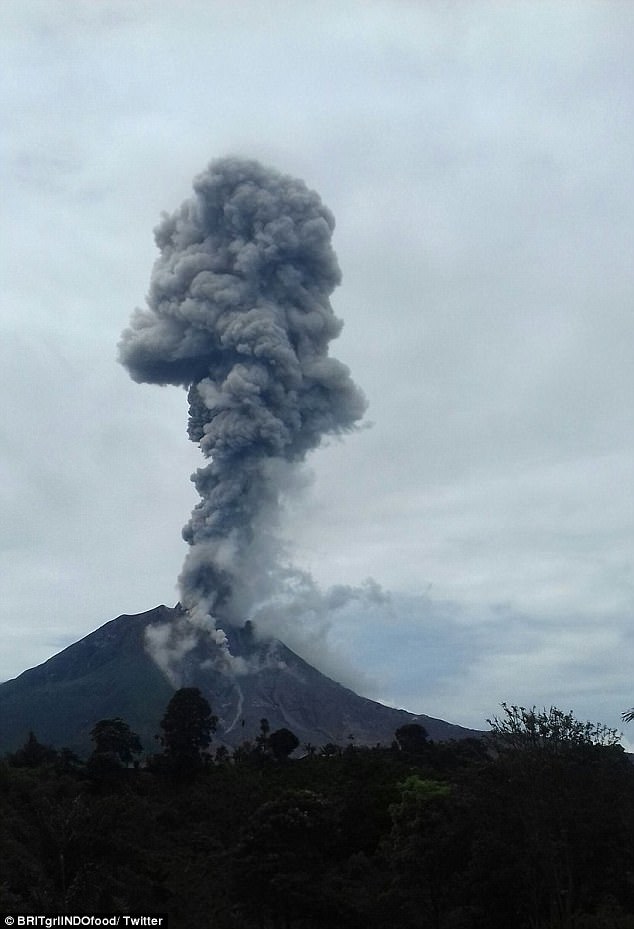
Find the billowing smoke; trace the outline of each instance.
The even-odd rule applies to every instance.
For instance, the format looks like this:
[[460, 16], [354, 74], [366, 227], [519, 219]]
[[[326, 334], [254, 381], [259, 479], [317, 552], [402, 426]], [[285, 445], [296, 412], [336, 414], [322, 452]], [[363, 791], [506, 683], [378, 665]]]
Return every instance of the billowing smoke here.
[[335, 219], [316, 194], [298, 180], [267, 168], [254, 161], [228, 158], [212, 162], [193, 182], [194, 194], [172, 215], [164, 214], [154, 234], [160, 254], [153, 269], [146, 308], [136, 310], [120, 342], [120, 359], [136, 382], [182, 385], [189, 391], [189, 438], [198, 444], [209, 463], [191, 477], [201, 498], [182, 534], [190, 546], [179, 580], [181, 604], [195, 623], [211, 618], [214, 623], [242, 623], [252, 612], [255, 604], [275, 597], [283, 554], [275, 532], [280, 503], [307, 452], [317, 446], [325, 435], [347, 433], [361, 419], [366, 405], [346, 366], [329, 356], [329, 343], [342, 329], [328, 299], [342, 277], [331, 242]]

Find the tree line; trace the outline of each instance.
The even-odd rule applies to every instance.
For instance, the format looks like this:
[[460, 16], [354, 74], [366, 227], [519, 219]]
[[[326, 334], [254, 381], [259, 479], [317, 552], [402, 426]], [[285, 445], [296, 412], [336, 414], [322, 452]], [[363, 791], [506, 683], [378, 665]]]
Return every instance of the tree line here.
[[290, 730], [272, 730], [263, 718], [258, 735], [232, 751], [212, 741], [217, 721], [201, 692], [187, 687], [173, 695], [161, 723], [156, 753], [142, 764], [139, 739], [123, 719], [98, 720], [92, 731], [93, 751], [86, 761], [41, 744], [35, 735], [0, 763], [0, 912], [168, 911], [175, 927], [225, 929], [388, 929], [634, 929], [634, 768], [613, 729], [577, 720], [570, 712], [503, 705], [485, 738], [433, 743], [419, 724], [398, 728], [390, 746], [301, 746]]

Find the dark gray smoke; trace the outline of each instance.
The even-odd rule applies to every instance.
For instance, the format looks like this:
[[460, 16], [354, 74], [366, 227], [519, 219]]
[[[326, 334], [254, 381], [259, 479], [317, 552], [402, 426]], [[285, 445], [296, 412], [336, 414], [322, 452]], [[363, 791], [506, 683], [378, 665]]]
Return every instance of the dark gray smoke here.
[[209, 463], [191, 476], [201, 498], [182, 534], [190, 546], [179, 580], [182, 604], [191, 616], [231, 622], [243, 621], [259, 598], [273, 597], [280, 550], [274, 531], [281, 498], [292, 483], [297, 464], [327, 435], [349, 432], [363, 415], [366, 403], [345, 366], [328, 354], [330, 341], [340, 333], [342, 324], [333, 313], [329, 298], [341, 277], [331, 240], [335, 219], [316, 194], [298, 180], [278, 173], [254, 161], [229, 158], [215, 161], [193, 182], [194, 194], [173, 215], [164, 215], [154, 234], [160, 253], [152, 273], [146, 309], [136, 309], [120, 343], [120, 359], [136, 382], [182, 385], [189, 391], [189, 438], [198, 444]]

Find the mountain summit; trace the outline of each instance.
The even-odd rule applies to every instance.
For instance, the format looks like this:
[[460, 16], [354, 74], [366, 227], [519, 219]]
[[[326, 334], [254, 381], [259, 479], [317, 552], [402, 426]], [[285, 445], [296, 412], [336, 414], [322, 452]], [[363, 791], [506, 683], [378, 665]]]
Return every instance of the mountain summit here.
[[262, 717], [268, 720], [272, 730], [285, 727], [293, 731], [301, 742], [320, 746], [330, 742], [343, 745], [352, 740], [359, 745], [390, 744], [396, 729], [406, 723], [419, 722], [434, 740], [461, 739], [477, 733], [430, 717], [388, 707], [360, 696], [325, 676], [276, 639], [259, 640], [250, 624], [227, 631], [232, 655], [244, 659], [245, 673], [229, 675], [218, 662], [218, 646], [205, 639], [189, 650], [180, 667], [179, 681], [165, 674], [150, 656], [146, 644], [148, 626], [160, 631], [183, 615], [179, 608], [161, 606], [140, 614], [119, 616], [40, 665], [0, 685], [0, 751], [13, 751], [22, 745], [32, 730], [40, 741], [86, 754], [91, 749], [90, 732], [97, 720], [121, 716], [140, 736], [145, 752], [156, 750], [155, 736], [167, 704], [177, 686], [196, 686], [203, 692], [219, 721], [214, 743], [232, 747], [257, 735]]

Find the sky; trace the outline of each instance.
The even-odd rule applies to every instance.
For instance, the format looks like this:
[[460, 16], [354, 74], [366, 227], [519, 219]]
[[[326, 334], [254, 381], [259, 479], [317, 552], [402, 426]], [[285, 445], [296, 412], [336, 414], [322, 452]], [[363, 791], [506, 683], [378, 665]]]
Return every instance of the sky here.
[[188, 477], [203, 459], [187, 437], [187, 395], [179, 388], [134, 384], [117, 359], [117, 344], [135, 306], [143, 306], [156, 251], [152, 229], [190, 195], [192, 179], [218, 156], [246, 156], [306, 181], [337, 217], [333, 242], [344, 277], [331, 302], [345, 326], [330, 352], [347, 365], [369, 404], [363, 429], [311, 452], [300, 491], [289, 501], [281, 522], [287, 549], [323, 589], [343, 584], [383, 593], [355, 600], [331, 615], [308, 616], [285, 640], [317, 666], [372, 699], [480, 729], [502, 704], [556, 706], [625, 731], [625, 745], [634, 745], [634, 730], [619, 715], [634, 703], [634, 365], [632, 228], [634, 224], [634, 7], [630, 2], [326, 1], [304, 3], [201, 0], [6, 0], [0, 6], [2, 159], [0, 367], [3, 401], [0, 421], [1, 681], [16, 676], [117, 616], [177, 602], [176, 582], [187, 548], [180, 534], [198, 497]]

